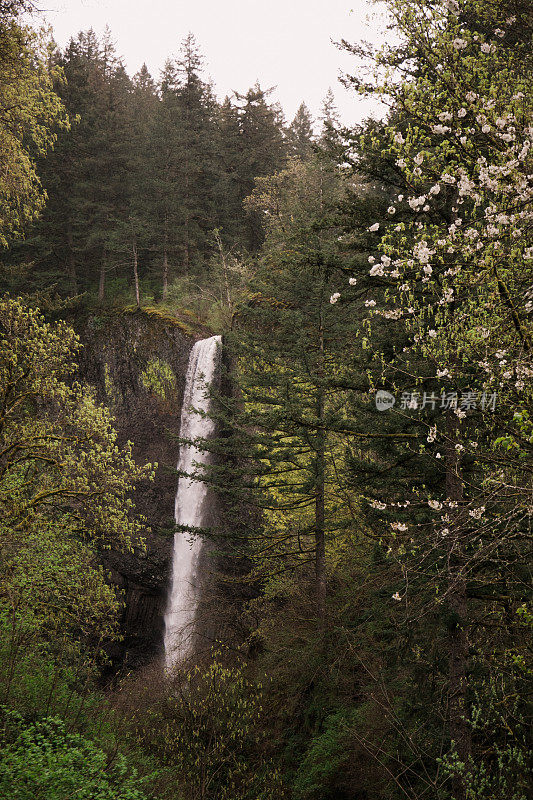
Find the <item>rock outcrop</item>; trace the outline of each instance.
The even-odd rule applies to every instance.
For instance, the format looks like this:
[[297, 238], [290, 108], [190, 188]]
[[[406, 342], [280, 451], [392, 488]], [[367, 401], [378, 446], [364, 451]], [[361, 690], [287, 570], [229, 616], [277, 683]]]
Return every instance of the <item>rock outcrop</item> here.
[[115, 417], [120, 440], [134, 442], [134, 456], [139, 463], [158, 463], [155, 480], [138, 486], [134, 496], [137, 510], [147, 519], [146, 551], [126, 554], [112, 550], [101, 553], [104, 565], [113, 583], [123, 592], [124, 608], [121, 624], [123, 641], [110, 647], [110, 654], [114, 668], [134, 668], [154, 659], [162, 651], [163, 619], [168, 589], [172, 544], [175, 496], [177, 481], [175, 472], [179, 451], [178, 441], [182, 400], [189, 355], [195, 340], [210, 334], [193, 324], [181, 321], [154, 309], [137, 310], [127, 309], [93, 314], [74, 324], [84, 344], [80, 357], [80, 380], [96, 388], [98, 399], [110, 407]]

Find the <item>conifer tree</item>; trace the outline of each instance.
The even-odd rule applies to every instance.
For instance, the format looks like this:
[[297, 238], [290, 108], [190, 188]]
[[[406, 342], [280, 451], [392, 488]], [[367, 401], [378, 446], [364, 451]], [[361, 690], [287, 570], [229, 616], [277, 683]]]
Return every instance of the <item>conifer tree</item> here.
[[133, 78], [129, 114], [130, 133], [129, 138], [130, 147], [129, 164], [129, 211], [128, 218], [124, 223], [126, 227], [125, 236], [129, 237], [134, 291], [136, 304], [140, 306], [141, 296], [140, 292], [141, 268], [146, 276], [157, 245], [157, 238], [154, 234], [154, 187], [152, 165], [152, 147], [154, 124], [159, 100], [155, 83], [144, 63], [140, 70]]
[[[333, 380], [344, 370], [339, 355], [349, 321], [348, 311], [341, 321], [333, 308], [332, 286], [343, 270], [334, 255], [337, 230], [328, 217], [328, 209], [341, 190], [341, 178], [337, 171], [316, 160], [303, 165], [298, 162], [268, 178], [256, 179], [256, 188], [247, 203], [266, 220], [267, 239], [264, 253], [254, 275], [254, 292], [238, 316], [234, 335], [228, 338], [227, 347], [241, 367], [238, 387], [241, 401], [232, 407], [233, 416], [224, 420], [235, 433], [228, 439], [213, 446], [238, 455], [234, 466], [212, 467], [211, 478], [224, 497], [239, 495], [242, 502], [265, 509], [267, 533], [263, 539], [254, 531], [252, 553], [260, 571], [293, 570], [314, 563], [314, 592], [317, 617], [323, 625], [326, 617], [327, 570], [326, 549], [343, 525], [336, 513], [338, 505], [331, 490], [333, 469], [332, 453], [338, 445], [334, 438], [348, 433], [341, 400], [344, 389]], [[275, 529], [283, 512], [291, 521], [293, 529]], [[248, 554], [246, 534], [242, 545]]]
[[41, 164], [42, 182], [48, 194], [48, 202], [41, 221], [28, 238], [28, 245], [38, 271], [46, 278], [66, 283], [71, 293], [97, 285], [99, 297], [103, 300], [107, 272], [118, 267], [123, 256], [122, 246], [116, 237], [116, 229], [127, 205], [128, 157], [127, 114], [130, 82], [108, 38], [103, 48], [91, 29], [71, 40], [64, 53], [54, 57], [65, 74], [65, 82], [58, 85], [58, 90], [74, 123], [70, 131], [62, 135], [52, 156]]
[[305, 103], [302, 102], [287, 132], [287, 139], [293, 155], [303, 160], [307, 158], [311, 155], [314, 136], [313, 131], [313, 120], [310, 112]]
[[[239, 156], [238, 163], [239, 197], [242, 202], [253, 191], [255, 178], [272, 174], [285, 164], [287, 150], [283, 130], [283, 118], [281, 109], [278, 104], [269, 104], [267, 100], [273, 89], [263, 90], [258, 83], [244, 95], [235, 94], [239, 105]], [[252, 251], [256, 251], [261, 245], [263, 238], [262, 229], [257, 213], [250, 209], [247, 219], [245, 244]]]
[[211, 86], [201, 79], [204, 58], [200, 55], [194, 36], [190, 33], [183, 42], [180, 57], [176, 64], [180, 82], [178, 96], [182, 119], [180, 134], [181, 164], [181, 196], [183, 239], [183, 264], [185, 272], [190, 272], [194, 256], [205, 255], [208, 250], [208, 237], [211, 231], [219, 225], [218, 207], [220, 171], [218, 165], [218, 129], [216, 125], [216, 103]]

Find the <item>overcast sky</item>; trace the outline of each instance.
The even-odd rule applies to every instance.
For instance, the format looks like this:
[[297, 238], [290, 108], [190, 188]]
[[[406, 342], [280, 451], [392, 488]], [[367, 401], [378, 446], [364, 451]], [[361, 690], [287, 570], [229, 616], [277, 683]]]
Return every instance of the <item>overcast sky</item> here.
[[301, 101], [305, 100], [316, 117], [328, 87], [333, 89], [342, 121], [347, 124], [359, 121], [378, 108], [364, 103], [338, 83], [338, 73], [353, 66], [352, 59], [333, 45], [332, 41], [343, 37], [353, 42], [362, 39], [379, 40], [383, 27], [376, 18], [366, 24], [366, 18], [376, 12], [371, 0], [42, 0], [41, 8], [46, 8], [45, 18], [53, 27], [56, 40], [62, 46], [79, 31], [93, 27], [99, 35], [109, 24], [119, 53], [124, 57], [129, 73], [134, 74], [145, 61], [156, 79], [166, 58], [179, 53], [180, 42], [190, 30], [194, 33], [206, 60], [206, 74], [213, 79], [217, 93], [221, 97], [234, 91], [243, 92], [258, 80], [263, 88], [277, 86], [274, 97], [281, 102], [287, 117], [291, 119]]

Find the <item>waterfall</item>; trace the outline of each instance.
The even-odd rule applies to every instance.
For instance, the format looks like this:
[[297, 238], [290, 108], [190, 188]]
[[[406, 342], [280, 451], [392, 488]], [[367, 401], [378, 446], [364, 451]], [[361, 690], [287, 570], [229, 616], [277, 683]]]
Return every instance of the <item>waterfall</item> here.
[[[164, 648], [166, 669], [170, 670], [190, 654], [193, 645], [194, 623], [198, 600], [197, 572], [202, 542], [201, 537], [182, 531], [176, 531], [174, 539], [171, 586], [165, 620]], [[215, 336], [195, 343], [191, 352], [187, 372], [181, 416], [180, 437], [186, 439], [207, 438], [214, 433], [214, 421], [209, 417], [196, 412], [209, 412], [210, 401], [207, 392], [215, 377], [220, 357], [221, 336]], [[201, 527], [205, 524], [206, 502], [208, 489], [205, 483], [185, 477], [179, 477], [175, 502], [175, 520], [177, 525]], [[189, 473], [199, 470], [194, 465], [206, 464], [208, 455], [196, 447], [183, 444], [180, 449], [178, 470]]]

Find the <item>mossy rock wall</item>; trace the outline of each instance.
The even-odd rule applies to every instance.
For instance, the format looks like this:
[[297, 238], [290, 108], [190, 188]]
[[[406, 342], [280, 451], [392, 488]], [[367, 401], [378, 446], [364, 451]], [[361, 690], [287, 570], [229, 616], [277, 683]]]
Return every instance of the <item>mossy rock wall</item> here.
[[146, 534], [147, 552], [130, 554], [107, 551], [103, 553], [104, 563], [114, 583], [124, 591], [125, 605], [122, 622], [123, 642], [111, 648], [110, 654], [116, 666], [134, 667], [153, 659], [160, 653], [163, 630], [163, 618], [169, 582], [175, 496], [177, 481], [175, 472], [179, 453], [178, 441], [182, 401], [189, 356], [195, 340], [209, 335], [208, 331], [194, 331], [168, 315], [125, 309], [91, 314], [74, 322], [83, 343], [80, 359], [79, 378], [96, 388], [98, 399], [110, 407], [114, 414], [121, 441], [134, 442], [134, 456], [139, 463], [158, 463], [155, 481], [139, 485], [134, 496], [138, 511], [147, 519], [151, 532]]

